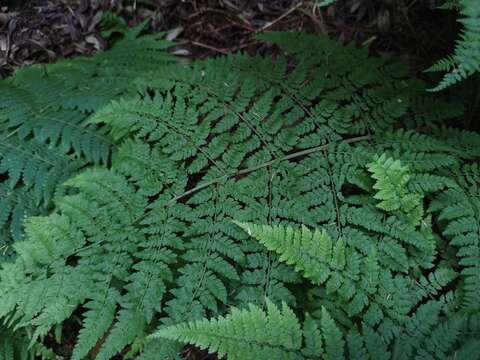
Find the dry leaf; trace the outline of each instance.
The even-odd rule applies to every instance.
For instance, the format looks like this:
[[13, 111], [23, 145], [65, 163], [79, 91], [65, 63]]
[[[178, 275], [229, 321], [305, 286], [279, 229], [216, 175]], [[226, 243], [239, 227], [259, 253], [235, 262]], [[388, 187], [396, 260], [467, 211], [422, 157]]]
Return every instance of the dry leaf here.
[[97, 51], [102, 49], [102, 46], [98, 38], [94, 35], [88, 35], [85, 39], [86, 42], [93, 45]]
[[183, 31], [184, 30], [183, 27], [177, 27], [168, 31], [166, 36], [166, 40], [172, 41], [178, 37]]

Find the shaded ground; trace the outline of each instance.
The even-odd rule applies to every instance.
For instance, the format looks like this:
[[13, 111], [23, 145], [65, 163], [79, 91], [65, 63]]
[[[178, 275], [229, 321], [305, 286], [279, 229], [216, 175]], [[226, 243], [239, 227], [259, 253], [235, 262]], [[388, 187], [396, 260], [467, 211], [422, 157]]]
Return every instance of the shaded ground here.
[[360, 46], [369, 45], [374, 53], [407, 61], [416, 67], [423, 68], [450, 49], [455, 33], [455, 21], [449, 15], [434, 9], [435, 0], [337, 0], [336, 4], [320, 9], [313, 0], [302, 1], [294, 0], [183, 0], [132, 0], [128, 1], [112, 0], [35, 0], [31, 1], [9, 0], [0, 1], [0, 77], [8, 76], [18, 65], [51, 62], [59, 58], [81, 55], [90, 55], [109, 46], [100, 34], [100, 22], [105, 11], [112, 11], [124, 17], [131, 26], [146, 18], [151, 19], [148, 31], [170, 30], [181, 26], [182, 30], [177, 39], [183, 42], [184, 52], [190, 56], [198, 58], [238, 51], [254, 52], [259, 49], [255, 36], [258, 32], [276, 30], [300, 30], [337, 37], [343, 41], [354, 41]]

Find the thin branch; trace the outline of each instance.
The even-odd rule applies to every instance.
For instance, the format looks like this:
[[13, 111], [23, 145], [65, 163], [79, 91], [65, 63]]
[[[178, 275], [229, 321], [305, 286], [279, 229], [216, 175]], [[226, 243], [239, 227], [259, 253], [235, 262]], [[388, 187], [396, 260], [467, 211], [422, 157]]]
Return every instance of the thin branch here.
[[195, 41], [194, 41], [189, 42], [193, 45], [200, 47], [205, 48], [212, 51], [220, 53], [225, 55], [228, 54], [228, 51], [224, 49], [220, 49], [212, 46]]
[[[331, 143], [319, 146], [308, 149], [303, 150], [287, 155], [281, 158], [274, 159], [252, 167], [238, 171], [234, 173], [221, 176], [199, 185], [171, 199], [167, 204], [173, 203], [187, 196], [203, 189], [207, 187], [220, 182], [223, 180], [233, 177], [244, 175], [269, 166], [279, 162], [289, 160], [314, 153], [325, 149], [332, 144]], [[369, 140], [372, 138], [371, 135], [365, 135], [345, 140], [341, 142], [346, 144], [363, 141]]]
[[256, 31], [258, 32], [262, 32], [271, 27], [286, 17], [299, 8], [303, 5], [303, 2], [299, 2], [298, 4], [291, 8], [286, 12], [279, 17], [272, 21], [268, 23], [258, 30]]

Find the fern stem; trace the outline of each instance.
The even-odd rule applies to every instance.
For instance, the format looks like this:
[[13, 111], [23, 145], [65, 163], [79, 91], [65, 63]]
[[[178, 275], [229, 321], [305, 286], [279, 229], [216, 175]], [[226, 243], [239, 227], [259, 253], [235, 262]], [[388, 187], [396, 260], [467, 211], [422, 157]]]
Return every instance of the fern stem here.
[[[199, 185], [171, 199], [168, 203], [169, 204], [173, 203], [185, 197], [228, 178], [244, 175], [283, 161], [289, 160], [314, 153], [320, 151], [324, 150], [332, 144], [330, 143], [323, 145], [299, 151], [285, 156], [281, 158], [274, 159], [254, 166], [246, 169], [243, 169], [234, 173], [221, 176]], [[341, 143], [347, 144], [369, 140], [373, 137], [370, 135], [364, 135], [342, 141]]]

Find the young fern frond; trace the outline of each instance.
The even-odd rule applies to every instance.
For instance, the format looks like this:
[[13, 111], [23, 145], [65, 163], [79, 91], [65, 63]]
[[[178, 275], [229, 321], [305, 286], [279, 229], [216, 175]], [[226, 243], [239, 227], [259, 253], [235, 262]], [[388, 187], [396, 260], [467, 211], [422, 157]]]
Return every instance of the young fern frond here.
[[409, 193], [407, 189], [408, 182], [410, 181], [410, 176], [408, 167], [402, 165], [400, 161], [389, 158], [383, 153], [382, 156], [378, 157], [375, 161], [368, 164], [367, 167], [372, 176], [377, 181], [372, 187], [377, 191], [373, 198], [381, 201], [376, 206], [383, 210], [392, 213], [396, 212], [400, 213], [400, 218], [404, 218], [409, 225], [416, 226], [419, 224], [423, 214], [423, 208], [421, 204], [422, 198], [420, 194], [413, 193]]

